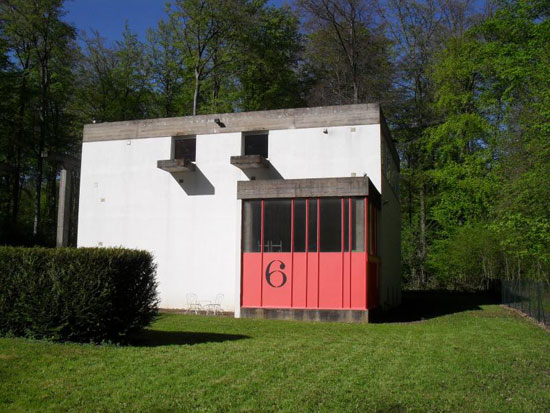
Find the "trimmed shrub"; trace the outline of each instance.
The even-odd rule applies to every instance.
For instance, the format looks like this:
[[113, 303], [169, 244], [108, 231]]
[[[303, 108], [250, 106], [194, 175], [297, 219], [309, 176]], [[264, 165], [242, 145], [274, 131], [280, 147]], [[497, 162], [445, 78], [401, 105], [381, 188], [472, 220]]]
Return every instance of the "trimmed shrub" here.
[[61, 249], [0, 247], [0, 334], [30, 337], [34, 338], [85, 342], [124, 341], [128, 334], [146, 327], [155, 317], [158, 305], [156, 275], [156, 267], [150, 252], [117, 248], [65, 248]]

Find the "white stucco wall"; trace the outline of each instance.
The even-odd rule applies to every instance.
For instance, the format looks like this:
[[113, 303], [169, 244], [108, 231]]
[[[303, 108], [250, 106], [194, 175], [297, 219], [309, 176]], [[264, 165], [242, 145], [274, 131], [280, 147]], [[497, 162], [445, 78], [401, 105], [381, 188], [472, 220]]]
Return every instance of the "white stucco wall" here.
[[[158, 267], [159, 290], [162, 308], [182, 308], [186, 306], [186, 293], [196, 293], [200, 300], [212, 300], [218, 292], [224, 294], [223, 309], [238, 314], [240, 291], [240, 253], [241, 203], [236, 196], [237, 181], [249, 179], [242, 171], [230, 164], [230, 156], [242, 154], [242, 133], [197, 135], [196, 163], [198, 171], [177, 177], [157, 168], [157, 160], [170, 159], [172, 137], [125, 140], [116, 140], [84, 143], [82, 153], [78, 246], [120, 246], [149, 250], [154, 254]], [[324, 127], [305, 129], [273, 130], [269, 132], [269, 159], [273, 167], [268, 173], [260, 171], [248, 175], [258, 178], [308, 178], [360, 176], [368, 175], [378, 190], [382, 191], [380, 155], [380, 125], [366, 125], [362, 126], [327, 128], [328, 134], [323, 133]], [[184, 183], [179, 183], [176, 178], [182, 178]]]

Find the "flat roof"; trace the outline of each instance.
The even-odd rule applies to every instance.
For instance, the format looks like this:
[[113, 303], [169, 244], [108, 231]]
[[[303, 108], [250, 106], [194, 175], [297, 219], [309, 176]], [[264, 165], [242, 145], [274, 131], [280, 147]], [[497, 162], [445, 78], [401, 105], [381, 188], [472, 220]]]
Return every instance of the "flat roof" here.
[[377, 124], [381, 123], [380, 104], [361, 104], [289, 109], [189, 116], [91, 124], [85, 125], [83, 141], [89, 142], [177, 136], [270, 130], [280, 130], [319, 127], [347, 126]]
[[163, 118], [89, 124], [84, 126], [83, 142], [91, 142], [177, 136], [226, 133], [293, 129], [323, 127], [348, 126], [379, 124], [381, 125], [383, 139], [386, 139], [395, 162], [399, 166], [399, 158], [378, 102], [367, 104], [357, 104], [259, 111]]
[[252, 199], [304, 198], [321, 197], [341, 197], [368, 196], [380, 209], [380, 194], [369, 178], [366, 176], [362, 177], [322, 178], [290, 179], [283, 179], [240, 181], [237, 182], [237, 199]]

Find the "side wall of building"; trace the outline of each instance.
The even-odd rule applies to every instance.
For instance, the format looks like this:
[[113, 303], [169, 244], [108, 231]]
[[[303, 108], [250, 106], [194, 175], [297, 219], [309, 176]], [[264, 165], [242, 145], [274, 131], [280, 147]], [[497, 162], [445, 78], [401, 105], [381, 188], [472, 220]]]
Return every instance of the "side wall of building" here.
[[382, 174], [381, 182], [382, 188], [382, 211], [380, 219], [380, 251], [382, 262], [381, 268], [380, 297], [380, 305], [385, 309], [399, 305], [401, 301], [401, 207], [399, 199], [399, 159], [391, 141], [391, 136], [384, 122], [381, 129], [382, 133], [381, 146]]
[[379, 234], [380, 252], [382, 263], [380, 271], [381, 272], [380, 285], [380, 304], [385, 309], [400, 305], [401, 299], [401, 214], [399, 201], [391, 186], [384, 176], [382, 178], [382, 209], [380, 219], [380, 230]]
[[230, 156], [242, 154], [242, 133], [222, 133], [197, 136], [196, 159], [197, 171], [176, 176], [157, 168], [157, 160], [170, 159], [172, 150], [172, 137], [84, 142], [82, 153], [78, 246], [119, 246], [149, 250], [154, 254], [158, 267], [159, 292], [162, 308], [182, 308], [186, 306], [186, 294], [195, 293], [199, 300], [211, 300], [219, 293], [224, 293], [223, 310], [239, 312], [240, 291], [241, 201], [236, 199], [237, 180], [282, 178], [286, 179], [359, 176], [368, 175], [378, 190], [382, 190], [380, 155], [380, 124], [348, 127], [337, 127], [321, 128], [274, 130], [269, 132], [269, 159], [272, 166], [268, 171], [258, 170], [247, 175], [230, 163]]

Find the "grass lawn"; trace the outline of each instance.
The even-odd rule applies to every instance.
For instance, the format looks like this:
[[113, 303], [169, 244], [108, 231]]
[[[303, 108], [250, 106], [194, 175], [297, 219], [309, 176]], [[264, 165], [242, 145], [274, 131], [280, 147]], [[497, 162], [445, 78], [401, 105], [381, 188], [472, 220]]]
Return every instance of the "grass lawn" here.
[[494, 305], [481, 305], [416, 322], [402, 323], [392, 322], [368, 325], [248, 320], [238, 320], [230, 318], [164, 314], [130, 346], [63, 344], [17, 339], [0, 339], [0, 411], [56, 410], [111, 411], [179, 411], [195, 409], [210, 411], [244, 410], [249, 411], [420, 411], [540, 412], [550, 410], [550, 334], [507, 309]]

